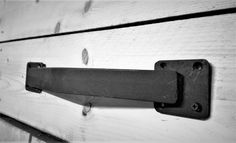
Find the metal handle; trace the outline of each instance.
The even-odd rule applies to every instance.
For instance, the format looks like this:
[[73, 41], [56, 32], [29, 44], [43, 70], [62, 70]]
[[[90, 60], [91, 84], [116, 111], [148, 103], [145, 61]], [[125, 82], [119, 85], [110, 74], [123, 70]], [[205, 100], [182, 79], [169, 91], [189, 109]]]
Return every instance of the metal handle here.
[[[195, 60], [184, 60], [160, 61], [155, 64], [155, 70], [125, 70], [103, 69], [70, 68], [47, 68], [45, 64], [41, 63], [33, 63], [31, 62], [27, 64], [26, 86], [26, 90], [39, 93], [43, 91], [57, 95], [56, 93], [62, 93], [66, 95], [71, 94], [74, 96], [78, 96], [82, 95], [102, 97], [126, 99], [144, 101], [154, 102], [154, 107], [157, 111], [162, 113], [198, 119], [207, 119], [210, 115], [210, 105], [211, 83], [211, 67], [207, 60], [201, 59]], [[65, 100], [70, 98], [65, 96]]]
[[46, 68], [45, 64], [41, 63], [28, 63], [26, 85], [26, 89], [32, 91], [36, 92], [47, 91], [58, 93], [93, 96], [115, 98], [127, 99], [136, 100], [156, 102], [169, 103], [176, 103], [178, 94], [178, 80], [179, 76], [176, 72], [172, 71], [152, 70], [125, 70], [103, 69], [97, 69], [75, 68]]

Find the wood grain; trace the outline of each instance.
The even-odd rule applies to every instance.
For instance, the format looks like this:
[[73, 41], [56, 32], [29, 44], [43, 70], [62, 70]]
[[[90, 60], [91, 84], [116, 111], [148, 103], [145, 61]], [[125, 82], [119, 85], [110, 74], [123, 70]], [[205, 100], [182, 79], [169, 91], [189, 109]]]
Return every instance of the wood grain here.
[[106, 0], [90, 0], [68, 1], [59, 1], [55, 2], [44, 0], [37, 1], [29, 0], [20, 1], [2, 0], [0, 3], [0, 41], [40, 35], [60, 33], [64, 32], [94, 28], [108, 26], [147, 20], [160, 18], [191, 13], [221, 9], [236, 7], [236, 0], [188, 0], [190, 1], [182, 0], [150, 0], [146, 1], [134, 0], [114, 0], [110, 1]]
[[[215, 16], [164, 23], [120, 29], [63, 36], [0, 44], [0, 112], [10, 116], [39, 129], [52, 134], [68, 141], [81, 141], [96, 142], [100, 141], [137, 142], [161, 142], [201, 142], [234, 142], [236, 138], [235, 134], [236, 130], [236, 95], [236, 88], [235, 84], [236, 80], [236, 14], [229, 14], [227, 15]], [[205, 121], [201, 121], [165, 115], [157, 113], [154, 109], [150, 108], [153, 103], [146, 103], [146, 107], [127, 108], [93, 107], [86, 117], [82, 115], [83, 106], [62, 99], [46, 93], [39, 94], [28, 92], [24, 90], [26, 63], [30, 61], [37, 62], [44, 62], [47, 66], [58, 67], [75, 67], [106, 68], [129, 69], [154, 69], [154, 63], [159, 60], [184, 59], [195, 59], [203, 58], [208, 60], [213, 65], [212, 106], [211, 118]], [[94, 103], [102, 104], [106, 101], [92, 98], [83, 100], [81, 97], [78, 102], [83, 103], [90, 101]], [[87, 48], [88, 60], [87, 64], [84, 64], [82, 58], [82, 51]], [[116, 101], [106, 100], [111, 104]]]

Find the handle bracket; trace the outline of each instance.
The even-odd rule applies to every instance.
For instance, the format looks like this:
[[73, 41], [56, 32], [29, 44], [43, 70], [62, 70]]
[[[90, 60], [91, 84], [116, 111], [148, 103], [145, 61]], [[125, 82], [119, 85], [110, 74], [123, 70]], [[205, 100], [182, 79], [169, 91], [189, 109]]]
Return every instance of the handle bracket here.
[[209, 118], [210, 114], [211, 88], [211, 67], [208, 61], [203, 59], [198, 59], [196, 60], [176, 60], [162, 61], [158, 61], [155, 65], [155, 70], [171, 71], [175, 71], [184, 77], [183, 86], [183, 93], [180, 97], [175, 104], [167, 104], [158, 102], [154, 102], [154, 107], [157, 111], [161, 113], [168, 114], [185, 117], [199, 119], [205, 119]]
[[75, 96], [83, 95], [101, 97], [126, 99], [153, 102], [156, 110], [161, 113], [198, 119], [205, 119], [209, 117], [210, 113], [210, 100], [211, 78], [211, 68], [209, 63], [205, 60], [199, 59], [201, 60], [186, 60], [164, 61], [160, 61], [155, 64], [155, 70], [126, 70], [104, 69], [71, 68], [47, 67], [42, 63], [29, 62], [27, 65], [26, 82], [25, 86], [26, 90], [33, 92], [40, 93], [43, 91], [53, 93], [73, 94]]

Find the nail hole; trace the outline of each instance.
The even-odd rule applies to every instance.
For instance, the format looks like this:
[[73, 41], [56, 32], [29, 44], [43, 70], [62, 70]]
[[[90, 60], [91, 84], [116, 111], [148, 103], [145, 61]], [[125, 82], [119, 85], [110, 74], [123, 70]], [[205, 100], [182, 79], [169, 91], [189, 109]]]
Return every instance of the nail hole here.
[[160, 63], [160, 67], [164, 69], [167, 65], [166, 63]]
[[61, 23], [59, 22], [58, 21], [55, 27], [54, 32], [55, 33], [59, 33], [60, 31]]
[[202, 70], [203, 66], [201, 62], [195, 62], [193, 65], [193, 69], [196, 70]]
[[92, 4], [92, 0], [90, 0], [86, 2], [84, 8], [84, 13], [87, 13], [89, 10]]

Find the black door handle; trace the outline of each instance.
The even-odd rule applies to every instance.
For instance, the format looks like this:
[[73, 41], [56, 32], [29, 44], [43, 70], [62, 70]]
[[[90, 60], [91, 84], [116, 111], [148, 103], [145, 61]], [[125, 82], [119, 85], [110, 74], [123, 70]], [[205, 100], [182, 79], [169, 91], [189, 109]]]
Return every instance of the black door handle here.
[[[207, 83], [207, 89], [198, 83], [199, 82], [198, 78], [204, 79], [209, 77], [209, 75], [203, 74], [206, 70], [210, 72], [208, 62], [204, 60], [192, 60], [190, 61], [164, 61], [156, 63], [155, 70], [126, 70], [104, 69], [73, 68], [61, 68], [57, 67], [51, 68], [42, 63], [35, 63], [31, 62], [27, 64], [26, 90], [39, 93], [43, 91], [56, 93], [71, 94], [75, 96], [84, 95], [91, 96], [126, 99], [154, 102], [155, 108], [159, 111], [164, 113], [165, 110], [171, 114], [177, 115], [189, 112], [184, 105], [195, 99], [201, 97], [201, 102], [198, 100], [195, 101], [196, 106], [201, 106], [195, 111], [199, 115], [180, 115], [195, 118], [203, 117], [202, 113], [204, 113], [204, 118], [209, 115], [208, 111], [209, 105], [205, 101], [201, 103], [204, 98], [209, 97], [210, 93], [205, 91], [209, 89], [209, 80]], [[200, 73], [195, 81], [194, 87], [189, 88], [188, 84], [192, 84], [191, 80], [189, 80], [185, 73], [181, 72], [177, 68], [187, 69], [194, 74]], [[204, 94], [200, 93], [199, 97], [192, 97], [188, 95], [189, 89], [194, 90], [190, 92], [196, 92], [195, 88], [202, 90], [204, 89]], [[177, 114], [172, 112], [173, 109], [178, 109]], [[190, 106], [191, 111], [194, 109]], [[163, 105], [166, 106], [163, 110]], [[186, 99], [184, 98], [192, 98], [190, 99]], [[178, 68], [175, 66], [178, 65]], [[171, 112], [168, 110], [171, 109]]]

